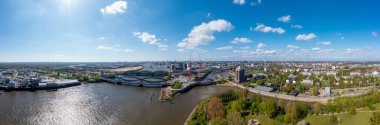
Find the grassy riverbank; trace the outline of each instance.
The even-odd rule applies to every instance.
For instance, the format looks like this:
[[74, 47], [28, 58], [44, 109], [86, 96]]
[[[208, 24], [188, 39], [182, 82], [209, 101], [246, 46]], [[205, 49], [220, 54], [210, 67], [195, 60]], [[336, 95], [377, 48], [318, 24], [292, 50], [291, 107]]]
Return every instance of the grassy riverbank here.
[[374, 112], [380, 112], [380, 92], [374, 91], [360, 96], [352, 97], [344, 97], [338, 98], [333, 101], [329, 101], [325, 106], [318, 103], [295, 102], [289, 101], [269, 99], [264, 101], [261, 96], [254, 94], [250, 97], [247, 97], [247, 92], [242, 90], [238, 91], [230, 91], [222, 93], [215, 93], [210, 99], [200, 103], [190, 117], [187, 123], [190, 125], [204, 125], [212, 123], [225, 124], [247, 124], [248, 120], [254, 119], [259, 120], [261, 124], [268, 125], [275, 124], [279, 125], [286, 124], [295, 124], [298, 122], [308, 123], [312, 125], [318, 125], [322, 124], [327, 125], [334, 124], [349, 125], [353, 124], [368, 125], [370, 124], [370, 119], [373, 115]]

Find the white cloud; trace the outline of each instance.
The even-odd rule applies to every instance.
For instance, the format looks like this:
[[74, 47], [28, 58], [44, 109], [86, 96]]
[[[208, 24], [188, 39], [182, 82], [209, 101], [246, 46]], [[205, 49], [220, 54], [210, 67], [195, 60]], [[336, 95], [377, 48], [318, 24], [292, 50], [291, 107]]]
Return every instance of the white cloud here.
[[257, 0], [257, 2], [251, 2], [250, 4], [251, 6], [255, 6], [259, 4], [261, 4], [262, 0]]
[[299, 48], [299, 46], [291, 45], [287, 45], [287, 48], [290, 49], [295, 49]]
[[248, 53], [250, 51], [244, 50], [233, 50], [233, 53]]
[[247, 38], [239, 38], [237, 37], [235, 38], [230, 42], [235, 44], [240, 43], [250, 43], [253, 41]]
[[[265, 32], [271, 32], [275, 33], [282, 34], [286, 32], [283, 28], [277, 27], [279, 28], [275, 28], [267, 26], [266, 26], [263, 24], [258, 23], [255, 25], [257, 25], [255, 29], [253, 30], [263, 32], [267, 33]], [[252, 28], [251, 29], [252, 31]]]
[[287, 23], [291, 21], [291, 16], [290, 15], [286, 15], [286, 16], [279, 17], [278, 20], [278, 21]]
[[312, 50], [317, 51], [321, 50], [321, 49], [317, 47], [318, 48], [312, 48]]
[[158, 47], [159, 51], [164, 51], [168, 50], [168, 45], [164, 44], [163, 44], [160, 42], [158, 42], [162, 39], [158, 39], [156, 36], [156, 35], [151, 34], [147, 32], [133, 32], [133, 36], [137, 37], [139, 39], [143, 42], [145, 43], [149, 43], [151, 45], [156, 45]]
[[176, 50], [179, 52], [184, 52], [186, 50], [182, 48], [181, 48]]
[[333, 44], [331, 43], [333, 42], [326, 41], [324, 42], [318, 42], [317, 45], [325, 45], [325, 46]]
[[349, 48], [348, 47], [345, 51], [346, 54], [357, 54], [362, 52], [364, 50], [357, 48], [353, 48], [355, 49]]
[[197, 53], [206, 53], [207, 51], [208, 50], [196, 48], [195, 51]]
[[233, 25], [229, 22], [223, 19], [217, 19], [219, 20], [214, 20], [207, 23], [203, 23], [200, 25], [193, 27], [193, 28], [186, 38], [184, 38], [181, 42], [177, 44], [177, 48], [178, 47], [182, 49], [193, 49], [202, 44], [206, 44], [214, 40], [216, 38], [213, 35], [214, 32], [218, 32], [227, 31], [227, 32], [233, 29]]
[[143, 42], [145, 43], [148, 42], [150, 44], [157, 44], [160, 39], [156, 38], [156, 36], [148, 33], [146, 32], [141, 32], [143, 33], [139, 32], [134, 32], [133, 35], [138, 38]]
[[211, 12], [207, 13], [206, 17], [209, 18], [211, 17], [211, 13], [209, 13]]
[[106, 46], [100, 45], [96, 48], [99, 50], [113, 50], [113, 47]]
[[317, 53], [326, 53], [324, 54], [329, 53], [330, 53], [334, 51], [334, 49], [321, 49], [317, 51], [319, 52]]
[[[100, 50], [104, 50], [118, 52], [124, 52], [129, 53], [127, 52], [132, 52], [135, 50], [129, 49], [123, 49], [125, 50], [117, 48], [116, 48], [109, 46], [99, 45], [96, 49]], [[117, 46], [115, 47], [120, 47], [118, 46]]]
[[252, 51], [248, 53], [251, 55], [268, 55], [275, 54], [279, 53], [279, 50], [268, 50], [256, 49], [256, 51]]
[[343, 33], [337, 33], [335, 34], [339, 36], [339, 39], [344, 40], [346, 38], [341, 34]]
[[291, 25], [292, 28], [298, 29], [302, 29], [304, 27], [302, 25], [294, 24], [296, 25]]
[[240, 49], [250, 49], [252, 47], [248, 46], [242, 46], [244, 47], [240, 47]]
[[233, 49], [233, 46], [226, 46], [222, 47], [216, 48], [216, 50], [228, 50]]
[[264, 51], [264, 54], [274, 54], [278, 53], [278, 50], [268, 50]]
[[135, 51], [132, 49], [125, 49], [122, 51], [126, 53], [133, 52]]
[[257, 48], [262, 49], [266, 47], [267, 46], [263, 43], [259, 43], [257, 47]]
[[159, 51], [164, 51], [168, 50], [168, 45], [162, 44], [160, 44], [158, 45]]
[[233, 3], [236, 4], [241, 5], [245, 4], [245, 0], [233, 0]]
[[378, 35], [378, 33], [374, 31], [372, 31], [371, 34], [373, 37], [377, 37]]
[[112, 4], [107, 6], [104, 8], [100, 9], [100, 11], [104, 14], [116, 14], [120, 13], [120, 14], [124, 13], [127, 8], [128, 3], [125, 1], [119, 0], [121, 1], [117, 1]]
[[101, 40], [105, 40], [107, 38], [105, 37], [101, 37], [97, 39]]
[[322, 53], [326, 54], [329, 53], [334, 52], [334, 49], [323, 49], [316, 47], [317, 48], [312, 48], [312, 50], [317, 52], [318, 53]]
[[295, 37], [297, 38], [294, 39], [298, 40], [307, 41], [311, 40], [315, 38], [317, 38], [317, 37], [314, 33], [310, 33], [310, 34], [305, 35], [307, 34], [301, 34]]

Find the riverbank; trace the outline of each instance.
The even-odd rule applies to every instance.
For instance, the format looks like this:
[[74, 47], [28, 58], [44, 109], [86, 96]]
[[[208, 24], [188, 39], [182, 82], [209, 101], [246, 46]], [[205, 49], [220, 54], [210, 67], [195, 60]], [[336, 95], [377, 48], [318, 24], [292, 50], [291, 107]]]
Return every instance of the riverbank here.
[[81, 84], [81, 82], [72, 82], [70, 83], [56, 84], [53, 86], [46, 86], [34, 88], [30, 87], [22, 88], [12, 88], [4, 87], [0, 87], [0, 90], [2, 90], [6, 92], [17, 91], [30, 91], [45, 90], [55, 90], [65, 88], [76, 86], [82, 85]]
[[184, 124], [184, 125], [188, 125], [188, 122], [192, 120], [191, 119], [192, 115], [197, 111], [195, 110], [199, 107], [198, 106], [197, 104], [189, 115], [187, 119]]

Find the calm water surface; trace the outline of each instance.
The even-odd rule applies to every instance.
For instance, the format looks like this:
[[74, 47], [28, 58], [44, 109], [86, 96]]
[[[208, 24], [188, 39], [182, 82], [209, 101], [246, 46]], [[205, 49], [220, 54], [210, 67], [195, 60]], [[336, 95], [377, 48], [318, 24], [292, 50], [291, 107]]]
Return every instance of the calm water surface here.
[[235, 88], [225, 88], [214, 86], [197, 87], [188, 92], [177, 97], [173, 104], [167, 103], [163, 103], [158, 100], [160, 92], [160, 89], [123, 86], [104, 83], [86, 84], [79, 86], [63, 89], [53, 92], [42, 91], [32, 92], [4, 92], [0, 96], [0, 125], [6, 125], [19, 124], [28, 125], [32, 124], [45, 125], [84, 125], [107, 124], [138, 125], [182, 125], [192, 110], [201, 100], [205, 99], [217, 91], [225, 91], [228, 89], [237, 89]]

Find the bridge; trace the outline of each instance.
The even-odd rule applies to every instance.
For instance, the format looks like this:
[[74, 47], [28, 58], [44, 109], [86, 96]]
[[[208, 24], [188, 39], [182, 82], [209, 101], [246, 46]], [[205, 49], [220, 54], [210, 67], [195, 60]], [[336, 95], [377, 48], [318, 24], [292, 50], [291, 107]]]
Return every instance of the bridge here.
[[161, 78], [148, 77], [140, 76], [116, 76], [116, 77], [112, 79], [104, 78], [100, 78], [103, 80], [107, 82], [122, 85], [134, 86], [145, 87], [160, 88], [165, 87], [170, 85], [165, 79]]

